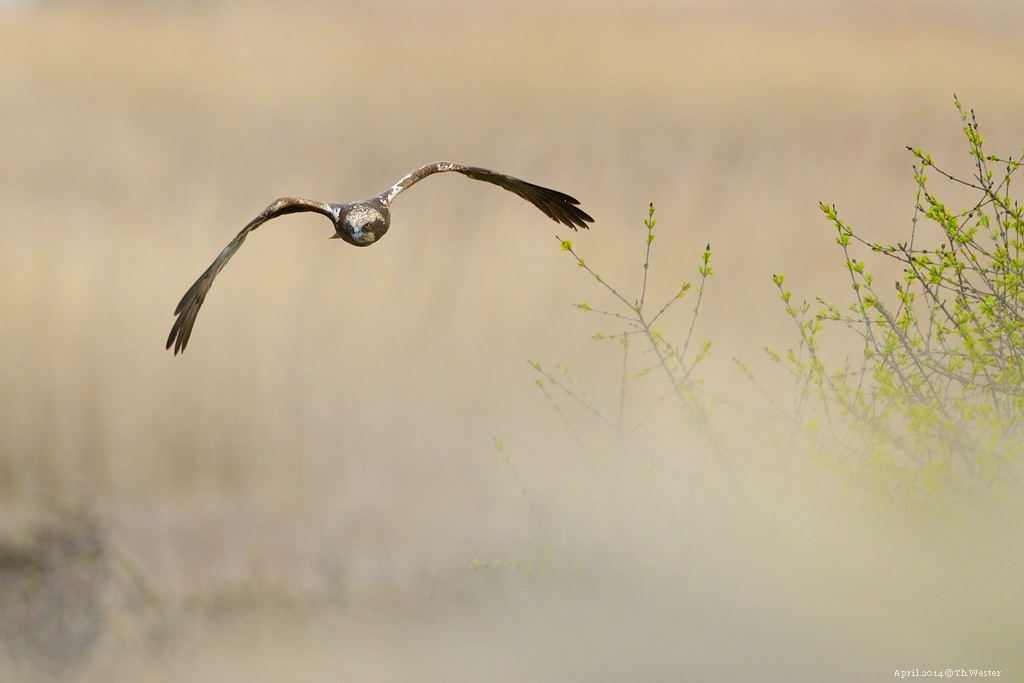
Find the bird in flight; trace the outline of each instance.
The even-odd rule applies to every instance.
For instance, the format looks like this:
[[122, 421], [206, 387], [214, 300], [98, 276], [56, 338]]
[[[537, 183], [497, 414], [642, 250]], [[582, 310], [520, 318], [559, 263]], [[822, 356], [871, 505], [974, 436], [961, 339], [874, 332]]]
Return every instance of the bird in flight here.
[[436, 162], [422, 167], [407, 175], [391, 188], [372, 198], [347, 204], [327, 203], [292, 197], [280, 198], [271, 204], [238, 233], [185, 294], [175, 309], [176, 318], [166, 344], [167, 350], [173, 346], [175, 356], [186, 348], [199, 310], [217, 275], [240, 247], [250, 232], [272, 219], [291, 213], [312, 212], [323, 214], [332, 221], [336, 232], [330, 239], [339, 238], [355, 246], [365, 247], [375, 243], [388, 231], [390, 224], [390, 203], [403, 191], [429, 175], [441, 172], [457, 172], [470, 178], [495, 184], [530, 202], [554, 221], [572, 228], [588, 228], [586, 222], [593, 222], [592, 218], [578, 207], [579, 202], [569, 195], [490, 170], [447, 162]]

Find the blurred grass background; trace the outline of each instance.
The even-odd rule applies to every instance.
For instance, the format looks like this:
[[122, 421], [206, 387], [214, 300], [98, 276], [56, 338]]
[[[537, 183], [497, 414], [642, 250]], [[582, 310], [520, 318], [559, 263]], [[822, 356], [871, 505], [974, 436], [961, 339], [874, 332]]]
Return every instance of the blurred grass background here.
[[[593, 294], [553, 240], [565, 231], [510, 194], [456, 177], [434, 177], [397, 201], [389, 237], [366, 251], [326, 242], [329, 225], [319, 216], [287, 216], [255, 234], [219, 279], [183, 358], [162, 349], [178, 298], [241, 226], [279, 195], [347, 202], [376, 194], [419, 165], [442, 159], [492, 168], [573, 194], [596, 219], [592, 231], [572, 237], [609, 280], [639, 283], [641, 221], [650, 200], [660, 207], [654, 286], [668, 293], [693, 276], [702, 246], [713, 244], [716, 272], [699, 332], [714, 343], [721, 383], [735, 383], [727, 359], [791, 340], [770, 274], [785, 271], [795, 290], [842, 300], [848, 286], [817, 201], [836, 202], [848, 221], [885, 242], [905, 234], [914, 205], [908, 145], [925, 148], [957, 172], [970, 170], [951, 103], [954, 92], [978, 112], [991, 149], [1014, 151], [1024, 142], [1022, 13], [1014, 3], [708, 3], [226, 2], [0, 3], [0, 526], [11, 539], [69, 509], [95, 518], [164, 606], [199, 605], [167, 648], [126, 656], [125, 635], [104, 642], [81, 675], [111, 680], [339, 680], [507, 680], [679, 680], [680, 670], [722, 680], [860, 680], [916, 666], [1019, 665], [1021, 585], [1004, 556], [1014, 535], [997, 536], [995, 556], [947, 567], [855, 520], [858, 508], [768, 507], [778, 544], [745, 556], [749, 525], [719, 518], [739, 513], [694, 502], [635, 463], [610, 521], [573, 518], [601, 582], [557, 587], [469, 568], [473, 557], [512, 557], [537, 530], [520, 491], [491, 445], [493, 436], [509, 437], [538, 508], [553, 511], [567, 486], [599, 498], [569, 458], [559, 421], [537, 395], [525, 358], [567, 359], [587, 369], [605, 357], [585, 341], [594, 324], [569, 306]], [[341, 605], [317, 616], [231, 617], [250, 603]], [[699, 473], [700, 450], [675, 442], [661, 445]], [[662, 516], [687, 520], [686, 544], [660, 526]], [[662, 545], [652, 561], [633, 551]]]

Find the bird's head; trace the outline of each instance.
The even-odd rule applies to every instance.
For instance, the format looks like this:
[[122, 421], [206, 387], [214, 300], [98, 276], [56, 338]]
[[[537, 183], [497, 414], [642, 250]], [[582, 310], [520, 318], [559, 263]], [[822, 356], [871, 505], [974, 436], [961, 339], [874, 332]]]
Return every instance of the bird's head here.
[[336, 225], [336, 233], [331, 239], [340, 238], [355, 246], [366, 247], [378, 241], [387, 231], [390, 223], [390, 214], [386, 205], [379, 202], [366, 202], [352, 205], [341, 210]]

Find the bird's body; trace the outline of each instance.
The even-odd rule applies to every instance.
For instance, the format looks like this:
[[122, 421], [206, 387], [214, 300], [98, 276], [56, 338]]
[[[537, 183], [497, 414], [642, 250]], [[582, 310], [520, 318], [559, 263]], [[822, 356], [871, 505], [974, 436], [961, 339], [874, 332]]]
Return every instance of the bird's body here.
[[197, 314], [216, 276], [245, 240], [248, 234], [269, 220], [292, 213], [307, 212], [319, 213], [329, 218], [334, 225], [335, 233], [331, 238], [339, 238], [355, 246], [364, 247], [376, 243], [390, 228], [390, 204], [401, 192], [429, 175], [440, 172], [458, 172], [470, 178], [495, 184], [529, 201], [554, 221], [575, 229], [589, 227], [585, 224], [594, 220], [578, 207], [579, 202], [568, 195], [489, 170], [446, 162], [437, 162], [422, 167], [409, 174], [388, 190], [372, 198], [347, 204], [327, 203], [287, 196], [276, 200], [241, 230], [186, 293], [175, 310], [176, 319], [167, 341], [168, 350], [173, 344], [175, 355], [186, 348]]

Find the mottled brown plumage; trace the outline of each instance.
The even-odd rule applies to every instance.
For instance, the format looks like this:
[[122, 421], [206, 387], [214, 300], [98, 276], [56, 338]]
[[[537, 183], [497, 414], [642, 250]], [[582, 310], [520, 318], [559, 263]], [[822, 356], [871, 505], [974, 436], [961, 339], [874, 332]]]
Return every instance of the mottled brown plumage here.
[[370, 199], [346, 204], [325, 203], [299, 198], [287, 197], [276, 200], [241, 230], [186, 293], [175, 309], [176, 318], [166, 344], [169, 350], [173, 344], [175, 356], [186, 348], [199, 310], [216, 276], [239, 248], [249, 233], [271, 219], [287, 214], [301, 212], [317, 212], [330, 218], [336, 229], [332, 238], [339, 238], [355, 246], [369, 246], [381, 238], [390, 227], [390, 203], [404, 190], [428, 176], [440, 172], [458, 172], [470, 178], [495, 184], [530, 202], [553, 220], [574, 229], [586, 227], [593, 219], [578, 207], [579, 202], [569, 195], [486, 169], [445, 162], [437, 162], [424, 166], [409, 174], [388, 190]]

